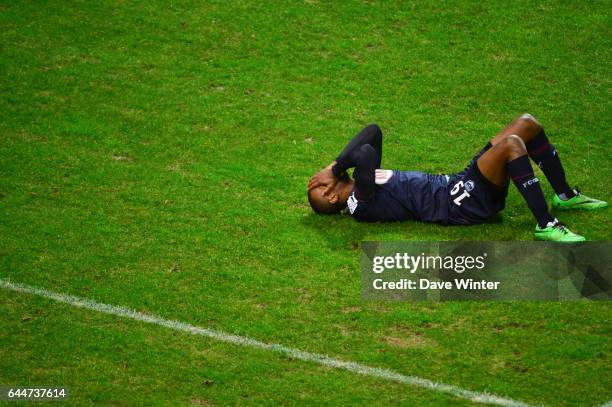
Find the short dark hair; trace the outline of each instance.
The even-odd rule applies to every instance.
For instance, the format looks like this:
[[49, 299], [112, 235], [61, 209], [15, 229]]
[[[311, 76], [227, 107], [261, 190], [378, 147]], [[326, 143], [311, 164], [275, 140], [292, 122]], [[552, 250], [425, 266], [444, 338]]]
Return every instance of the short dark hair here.
[[317, 196], [317, 193], [315, 192], [316, 188], [308, 191], [308, 199], [311, 207], [315, 213], [320, 214], [335, 214], [341, 211], [346, 205], [346, 204], [342, 202], [338, 202], [334, 204], [329, 203], [322, 195]]

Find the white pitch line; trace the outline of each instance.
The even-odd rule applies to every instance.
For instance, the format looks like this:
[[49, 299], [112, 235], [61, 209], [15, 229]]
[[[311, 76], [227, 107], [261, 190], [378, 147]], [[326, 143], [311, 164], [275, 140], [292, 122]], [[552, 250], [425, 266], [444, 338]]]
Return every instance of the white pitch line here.
[[612, 400], [609, 400], [609, 401], [601, 405], [600, 407], [612, 407]]
[[227, 343], [272, 351], [283, 354], [292, 358], [315, 363], [337, 369], [341, 369], [362, 375], [410, 385], [449, 394], [475, 402], [510, 407], [530, 407], [528, 404], [508, 398], [501, 397], [494, 394], [472, 391], [455, 386], [413, 376], [406, 375], [382, 368], [373, 367], [354, 362], [345, 361], [321, 354], [307, 352], [277, 344], [261, 342], [251, 338], [225, 333], [221, 331], [196, 326], [176, 320], [170, 320], [157, 316], [143, 313], [123, 307], [110, 305], [79, 297], [53, 292], [45, 289], [33, 287], [0, 279], [0, 288], [22, 293], [26, 293], [51, 299], [62, 303], [103, 313], [165, 327], [171, 329], [211, 338]]

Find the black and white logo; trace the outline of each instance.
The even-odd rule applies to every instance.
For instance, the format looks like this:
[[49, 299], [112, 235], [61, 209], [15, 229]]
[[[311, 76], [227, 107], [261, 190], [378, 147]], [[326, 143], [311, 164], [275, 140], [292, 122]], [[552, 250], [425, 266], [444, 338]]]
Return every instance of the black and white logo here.
[[355, 196], [354, 191], [349, 197], [347, 201], [347, 205], [350, 213], [353, 214], [356, 208], [357, 208], [358, 202]]
[[475, 185], [473, 180], [469, 180], [465, 182], [464, 188], [467, 192], [471, 192], [474, 189]]
[[533, 178], [523, 183], [523, 188], [527, 188], [527, 187], [539, 182], [539, 179], [536, 177]]

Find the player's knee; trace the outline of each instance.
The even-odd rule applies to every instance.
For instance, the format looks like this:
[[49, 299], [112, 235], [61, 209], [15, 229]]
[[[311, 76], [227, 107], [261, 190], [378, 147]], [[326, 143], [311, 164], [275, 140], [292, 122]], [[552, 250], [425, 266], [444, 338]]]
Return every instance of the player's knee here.
[[524, 113], [524, 114], [520, 116], [519, 120], [523, 122], [530, 127], [535, 128], [533, 129], [541, 130], [542, 128], [541, 124], [538, 121], [534, 116], [528, 113]]
[[500, 143], [500, 147], [502, 147], [509, 157], [510, 156], [517, 157], [526, 154], [527, 150], [524, 141], [518, 135], [509, 135], [504, 138]]

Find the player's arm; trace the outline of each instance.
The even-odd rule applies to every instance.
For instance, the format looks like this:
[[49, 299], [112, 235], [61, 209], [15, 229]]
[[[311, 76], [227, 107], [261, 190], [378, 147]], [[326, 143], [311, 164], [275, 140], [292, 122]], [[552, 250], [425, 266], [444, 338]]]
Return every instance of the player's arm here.
[[356, 160], [351, 156], [363, 146], [367, 145], [371, 146], [375, 154], [375, 168], [379, 168], [382, 157], [382, 133], [379, 127], [375, 124], [371, 124], [363, 129], [351, 139], [351, 140], [336, 159], [334, 164], [331, 168], [333, 173], [336, 177], [340, 177], [347, 169], [353, 167]]
[[353, 177], [355, 182], [355, 193], [358, 200], [367, 201], [373, 198], [375, 193], [375, 171], [380, 165], [380, 156], [373, 146], [366, 144], [354, 150], [347, 159], [351, 166], [356, 167], [353, 173]]
[[[326, 186], [325, 195], [334, 188], [338, 180], [343, 177], [347, 177], [346, 170], [355, 166], [355, 181], [360, 172], [360, 183], [364, 185], [369, 177], [369, 172], [366, 168], [372, 167], [371, 178], [374, 179], [374, 169], [379, 168], [382, 156], [382, 133], [379, 127], [375, 124], [371, 124], [363, 129], [352, 138], [334, 162], [333, 162], [310, 179], [308, 186], [308, 190], [324, 185]], [[364, 152], [360, 150], [365, 146], [369, 146], [365, 149], [369, 150], [364, 159]], [[373, 187], [365, 186], [364, 192], [375, 189]], [[360, 171], [357, 170], [363, 162], [364, 168]]]
[[[353, 175], [357, 200], [367, 201], [374, 197], [375, 187], [375, 171], [380, 162], [380, 158], [376, 150], [369, 143], [353, 149], [343, 158], [343, 164], [348, 168], [355, 168]], [[339, 178], [334, 175], [333, 170], [334, 165], [330, 165], [313, 177], [309, 184], [309, 190], [322, 185], [327, 186], [323, 194], [326, 195], [335, 188]]]

